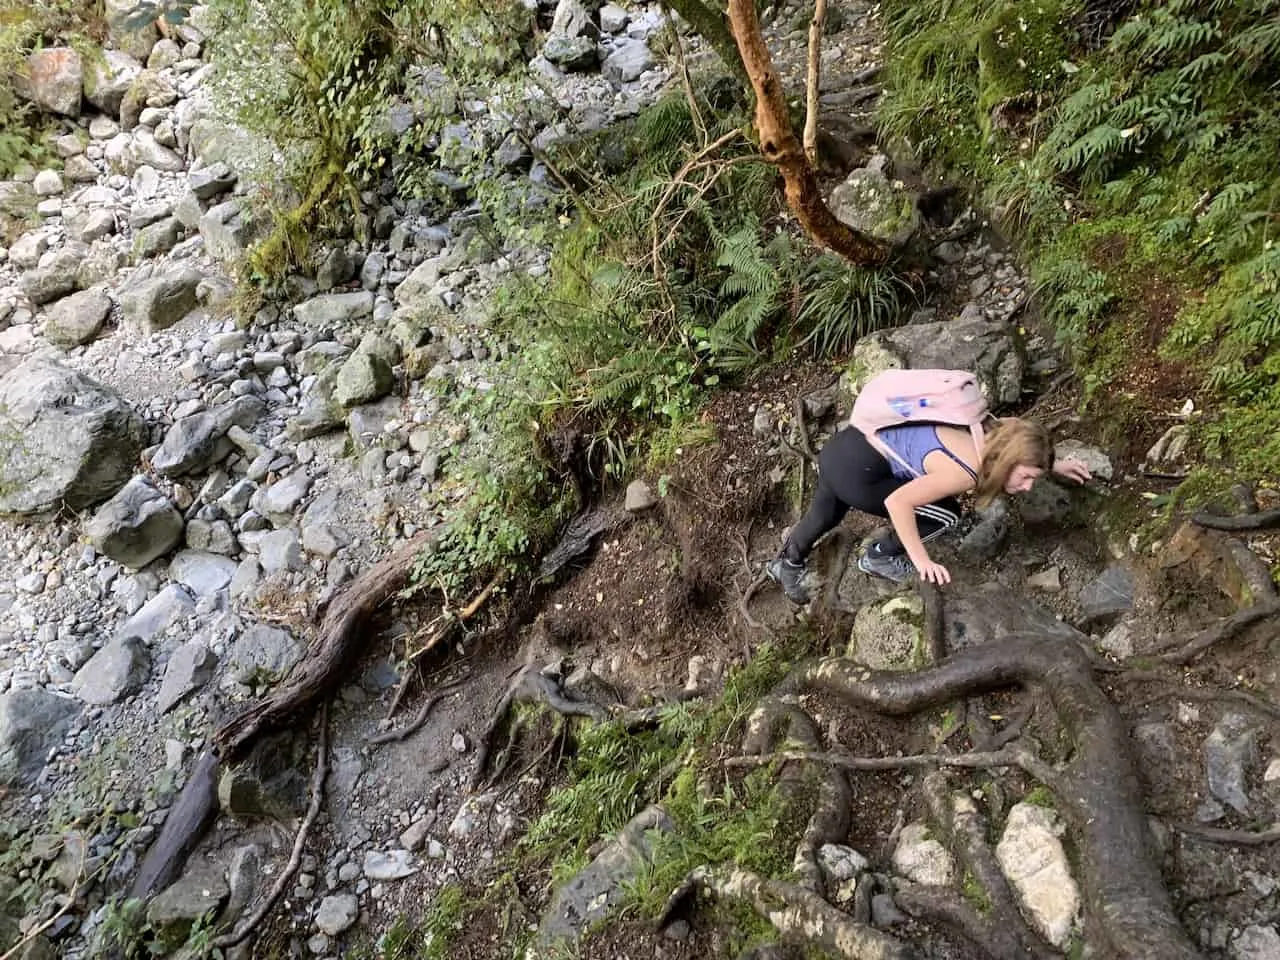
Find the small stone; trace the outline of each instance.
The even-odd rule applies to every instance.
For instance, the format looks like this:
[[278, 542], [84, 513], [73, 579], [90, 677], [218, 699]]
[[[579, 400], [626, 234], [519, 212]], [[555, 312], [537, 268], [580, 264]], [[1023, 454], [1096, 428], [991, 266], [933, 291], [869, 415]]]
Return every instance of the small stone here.
[[1062, 588], [1060, 567], [1053, 565], [1027, 578], [1026, 585], [1028, 589], [1040, 590], [1047, 593], [1059, 593]]
[[372, 850], [365, 854], [363, 864], [363, 873], [367, 879], [377, 882], [386, 882], [405, 878], [418, 872], [419, 868], [410, 852], [402, 848], [385, 852]]
[[464, 735], [458, 730], [453, 736], [451, 743], [453, 750], [460, 754], [465, 753], [468, 749], [468, 742]]
[[624, 504], [624, 509], [629, 513], [636, 514], [650, 509], [658, 503], [658, 499], [649, 487], [645, 481], [638, 479], [631, 482], [626, 489]]
[[357, 897], [351, 894], [338, 894], [325, 897], [321, 902], [316, 915], [315, 922], [318, 929], [329, 937], [337, 937], [354, 925], [359, 915], [359, 906]]

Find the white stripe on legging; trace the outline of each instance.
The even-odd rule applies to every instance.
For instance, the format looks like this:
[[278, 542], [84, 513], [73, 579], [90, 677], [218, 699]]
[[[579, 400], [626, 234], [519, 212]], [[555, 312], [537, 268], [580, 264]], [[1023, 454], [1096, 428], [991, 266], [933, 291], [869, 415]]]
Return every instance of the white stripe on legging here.
[[922, 543], [928, 542], [944, 534], [952, 527], [958, 524], [959, 516], [951, 511], [933, 504], [927, 504], [915, 508], [916, 513], [942, 524], [939, 528], [921, 539]]

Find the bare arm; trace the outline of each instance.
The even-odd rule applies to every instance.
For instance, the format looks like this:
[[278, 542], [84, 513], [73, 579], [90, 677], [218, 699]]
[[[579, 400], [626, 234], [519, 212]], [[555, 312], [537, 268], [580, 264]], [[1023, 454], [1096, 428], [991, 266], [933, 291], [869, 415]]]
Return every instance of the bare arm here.
[[[891, 522], [911, 561], [920, 569], [932, 562], [920, 536], [914, 508], [967, 492], [973, 485], [973, 479], [949, 458], [928, 473], [903, 485], [886, 498], [885, 506]], [[931, 454], [929, 460], [943, 454]]]

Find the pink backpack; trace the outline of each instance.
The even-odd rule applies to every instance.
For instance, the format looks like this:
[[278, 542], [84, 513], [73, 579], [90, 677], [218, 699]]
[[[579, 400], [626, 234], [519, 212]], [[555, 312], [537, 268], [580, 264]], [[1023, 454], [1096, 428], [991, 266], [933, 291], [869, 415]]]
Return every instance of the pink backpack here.
[[940, 424], [970, 427], [979, 459], [982, 455], [983, 437], [982, 423], [988, 417], [988, 406], [974, 375], [965, 371], [934, 369], [893, 369], [878, 374], [867, 383], [855, 399], [850, 424], [860, 430], [877, 450], [900, 463], [915, 475], [915, 470], [878, 438], [877, 433], [885, 428], [914, 423]]

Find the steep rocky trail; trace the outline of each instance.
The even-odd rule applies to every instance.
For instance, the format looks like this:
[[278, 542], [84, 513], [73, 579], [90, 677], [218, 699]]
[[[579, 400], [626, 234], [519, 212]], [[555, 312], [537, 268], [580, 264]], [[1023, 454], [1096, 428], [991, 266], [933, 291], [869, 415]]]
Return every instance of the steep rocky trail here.
[[[488, 328], [486, 301], [507, 273], [546, 271], [548, 252], [531, 247], [477, 253], [472, 209], [444, 210], [390, 196], [373, 198], [374, 241], [335, 245], [241, 325], [228, 265], [261, 231], [250, 174], [263, 145], [211, 113], [199, 12], [167, 37], [120, 34], [89, 100], [66, 52], [57, 53], [42, 104], [63, 114], [62, 165], [0, 186], [5, 205], [39, 204], [0, 257], [0, 406], [7, 418], [0, 486], [6, 571], [0, 582], [0, 763], [6, 780], [5, 941], [42, 926], [32, 950], [82, 957], [126, 916], [118, 904], [218, 725], [307, 658], [316, 617], [353, 576], [434, 526], [465, 490], [461, 465], [485, 458], [486, 424], [458, 412], [455, 396], [503, 389], [509, 344]], [[572, 723], [517, 704], [528, 725], [506, 753], [494, 713], [517, 677], [532, 700], [559, 694], [591, 715], [681, 701], [714, 703], [729, 677], [767, 645], [786, 644], [793, 657], [840, 654], [876, 670], [924, 669], [933, 661], [921, 595], [867, 580], [848, 559], [870, 524], [852, 520], [816, 554], [815, 603], [800, 612], [768, 584], [744, 599], [813, 485], [798, 430], [816, 448], [846, 416], [857, 377], [797, 360], [717, 397], [703, 418], [716, 441], [682, 450], [670, 466], [600, 504], [593, 551], [526, 598], [498, 593], [450, 643], [412, 669], [404, 660], [434, 630], [437, 611], [408, 601], [375, 617], [328, 710], [260, 743], [216, 788], [221, 813], [188, 859], [180, 880], [149, 903], [147, 937], [179, 945], [210, 911], [224, 930], [245, 920], [283, 869], [308, 806], [317, 742], [327, 743], [323, 803], [282, 898], [242, 955], [342, 956], [431, 923], [443, 892], [509, 890], [451, 932], [450, 956], [503, 957], [535, 928], [546, 952], [557, 935], [578, 936], [627, 882], [626, 871], [580, 882], [586, 900], [554, 899], [545, 864], [518, 846], [569, 774]], [[1258, 829], [1276, 817], [1274, 621], [1256, 623], [1183, 672], [1154, 670], [1153, 653], [1266, 595], [1266, 536], [1233, 537], [1186, 525], [1154, 545], [1135, 536], [1151, 486], [1124, 444], [1102, 450], [1089, 424], [1057, 414], [1062, 453], [1087, 457], [1100, 482], [1080, 492], [1043, 482], [1029, 497], [973, 519], [942, 551], [958, 579], [941, 598], [946, 651], [966, 651], [1024, 632], [1096, 651], [1099, 679], [1127, 724], [1160, 867], [1182, 927], [1207, 957], [1280, 957], [1275, 925], [1280, 864], [1268, 845], [1230, 846], [1185, 826]], [[889, 364], [970, 367], [1002, 410], [1070, 410], [1016, 258], [963, 201], [923, 208], [923, 229], [944, 236], [904, 326], [862, 340], [849, 367], [863, 375]], [[966, 868], [935, 834], [923, 770], [853, 772], [844, 824], [817, 857], [830, 899], [871, 927], [939, 958], [988, 955], [947, 924], [909, 908], [906, 885], [964, 892]], [[989, 749], [1007, 741], [1067, 762], [1047, 692], [1032, 687], [972, 696], [951, 706], [892, 721], [823, 691], [800, 698], [821, 746], [868, 757]], [[1083, 924], [1077, 840], [1026, 773], [956, 773], [949, 787], [975, 795], [1032, 927], [1064, 952], [1097, 942]], [[829, 186], [851, 171], [892, 195], [922, 187], [921, 173], [884, 155], [870, 134], [879, 54], [874, 4], [831, 4], [822, 98]], [[533, 64], [566, 107], [538, 145], [632, 115], [672, 79], [645, 44], [664, 28], [657, 8], [600, 10], [602, 72], [569, 70], [573, 43], [552, 44]], [[738, 941], [732, 920], [692, 910], [660, 929], [633, 914], [584, 936], [582, 956], [724, 956]], [[484, 113], [449, 134], [508, 165], [512, 183], [549, 203], [548, 171]], [[769, 21], [772, 50], [793, 87], [805, 71], [804, 11], [780, 7]], [[426, 723], [404, 739], [376, 743], [389, 725], [404, 725], [430, 701]], [[738, 727], [712, 751], [718, 763], [745, 752]]]

